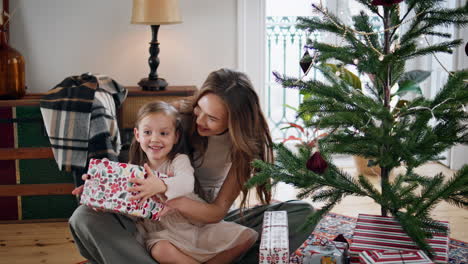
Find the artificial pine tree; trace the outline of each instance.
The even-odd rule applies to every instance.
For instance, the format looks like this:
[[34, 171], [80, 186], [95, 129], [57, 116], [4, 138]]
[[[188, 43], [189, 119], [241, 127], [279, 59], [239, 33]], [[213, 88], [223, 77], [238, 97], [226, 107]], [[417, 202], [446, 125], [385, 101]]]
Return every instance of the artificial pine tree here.
[[[440, 153], [457, 144], [466, 144], [468, 140], [468, 130], [465, 123], [468, 119], [465, 106], [468, 102], [467, 71], [451, 72], [447, 82], [432, 100], [420, 95], [411, 100], [401, 100], [400, 95], [404, 92], [415, 90], [424, 73], [420, 71], [405, 72], [405, 65], [408, 59], [424, 56], [433, 56], [437, 53], [452, 53], [453, 48], [463, 43], [460, 39], [434, 44], [418, 45], [419, 41], [427, 36], [435, 36], [450, 39], [451, 35], [436, 28], [440, 26], [464, 26], [468, 24], [468, 5], [454, 9], [440, 8], [441, 0], [406, 0], [407, 11], [400, 13], [400, 0], [358, 0], [374, 15], [379, 17], [383, 27], [381, 31], [374, 30], [369, 17], [364, 11], [353, 17], [353, 25], [346, 25], [337, 17], [320, 6], [312, 5], [322, 18], [299, 18], [297, 27], [311, 32], [318, 31], [334, 34], [342, 38], [342, 42], [337, 46], [310, 40], [306, 46], [308, 52], [301, 62], [301, 67], [309, 63], [323, 74], [327, 81], [305, 80], [275, 75], [285, 88], [299, 89], [305, 100], [300, 104], [297, 115], [305, 121], [305, 129], [318, 129], [326, 131], [328, 135], [318, 140], [319, 153], [313, 153], [310, 142], [298, 145], [296, 151], [292, 151], [282, 144], [275, 144], [276, 160], [274, 164], [254, 161], [257, 172], [250, 182], [249, 186], [268, 182], [272, 179], [273, 184], [281, 181], [301, 189], [299, 198], [309, 197], [314, 201], [324, 201], [325, 205], [310, 216], [306, 224], [315, 226], [320, 219], [347, 195], [368, 196], [381, 206], [382, 216], [391, 215], [397, 219], [407, 233], [421, 249], [432, 255], [432, 251], [425, 240], [434, 231], [446, 231], [430, 217], [430, 210], [439, 202], [443, 200], [465, 209], [468, 204], [468, 165], [464, 166], [447, 181], [442, 173], [432, 177], [417, 174], [413, 169], [427, 162], [441, 160]], [[376, 189], [362, 174], [356, 179], [329, 162], [331, 154], [344, 154], [357, 155], [370, 159], [369, 165], [376, 165], [380, 167], [381, 190]], [[361, 76], [369, 76], [371, 82], [364, 88], [348, 74], [349, 67], [355, 67]], [[406, 168], [406, 172], [389, 180], [391, 170], [402, 165]]]

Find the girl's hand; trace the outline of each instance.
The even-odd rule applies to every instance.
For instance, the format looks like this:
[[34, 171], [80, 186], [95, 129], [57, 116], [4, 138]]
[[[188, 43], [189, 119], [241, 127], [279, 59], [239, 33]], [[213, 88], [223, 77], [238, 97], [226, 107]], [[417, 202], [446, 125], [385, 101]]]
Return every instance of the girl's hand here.
[[[84, 185], [80, 185], [82, 186], [76, 187], [76, 188], [72, 190], [72, 194], [75, 195], [81, 195], [83, 191], [84, 187]], [[82, 180], [86, 181], [87, 180], [91, 177], [87, 174], [83, 174], [82, 176]]]
[[129, 179], [129, 182], [134, 183], [136, 186], [131, 187], [126, 190], [132, 192], [137, 192], [139, 193], [129, 198], [130, 201], [136, 200], [140, 200], [137, 206], [141, 206], [148, 199], [155, 195], [165, 192], [167, 188], [163, 181], [156, 176], [148, 165], [145, 162], [144, 167], [148, 175], [146, 179], [133, 178]]

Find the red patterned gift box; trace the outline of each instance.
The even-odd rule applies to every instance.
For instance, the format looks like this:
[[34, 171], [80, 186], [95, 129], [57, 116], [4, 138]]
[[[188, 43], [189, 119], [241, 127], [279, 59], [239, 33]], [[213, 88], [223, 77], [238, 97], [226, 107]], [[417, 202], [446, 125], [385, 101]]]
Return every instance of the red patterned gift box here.
[[[143, 218], [147, 218], [153, 220], [158, 220], [160, 211], [164, 208], [164, 205], [156, 202], [149, 198], [142, 206], [138, 206], [138, 201], [130, 201], [127, 199], [136, 193], [128, 193], [126, 189], [134, 184], [127, 181], [131, 178], [139, 178], [144, 179], [146, 176], [146, 170], [141, 166], [110, 161], [107, 159], [91, 159], [89, 165], [87, 173], [90, 175], [90, 179], [85, 182], [84, 189], [82, 194], [80, 203], [92, 207]], [[158, 177], [163, 178], [167, 177], [166, 175], [154, 172]]]
[[[353, 258], [353, 263], [357, 263], [359, 253], [365, 250], [370, 251], [407, 250], [419, 251], [419, 249], [404, 231], [396, 220], [390, 217], [377, 216], [373, 215], [360, 214], [358, 218], [354, 232], [350, 249], [350, 253]], [[434, 233], [432, 238], [427, 240], [435, 253], [434, 263], [447, 263], [448, 259], [448, 245], [449, 239], [447, 234], [439, 233]], [[448, 222], [440, 222], [444, 225], [448, 227]]]
[[262, 264], [272, 263], [279, 264], [285, 264], [289, 263], [289, 247], [288, 232], [287, 211], [266, 211], [264, 215], [261, 239], [259, 254], [259, 263]]
[[430, 260], [430, 259], [424, 252], [420, 250], [421, 251], [385, 251], [381, 252], [377, 251], [362, 251], [359, 256], [360, 263], [367, 264], [381, 263], [390, 264], [404, 263], [409, 264], [431, 264], [435, 263]]

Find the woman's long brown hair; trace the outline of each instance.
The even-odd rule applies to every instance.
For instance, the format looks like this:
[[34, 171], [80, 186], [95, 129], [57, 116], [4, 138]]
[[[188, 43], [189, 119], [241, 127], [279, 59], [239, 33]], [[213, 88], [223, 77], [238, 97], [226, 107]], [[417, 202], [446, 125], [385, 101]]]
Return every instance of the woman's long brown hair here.
[[[259, 159], [268, 162], [273, 162], [272, 142], [268, 125], [260, 107], [258, 96], [254, 90], [249, 78], [243, 73], [227, 69], [221, 69], [210, 73], [197, 95], [195, 96], [192, 107], [196, 106], [200, 98], [209, 93], [215, 94], [221, 98], [227, 108], [228, 114], [228, 129], [232, 143], [231, 158], [232, 164], [230, 169], [234, 169], [238, 184], [243, 194], [241, 202], [241, 208], [245, 207], [248, 193], [248, 189], [244, 186], [254, 172], [251, 162], [255, 159]], [[196, 117], [193, 116], [189, 138], [191, 145], [198, 154], [194, 159], [202, 159], [207, 147], [207, 138], [199, 135], [196, 128]], [[263, 204], [270, 204], [271, 196], [271, 192], [266, 189], [265, 185], [256, 186], [256, 192], [258, 197]]]

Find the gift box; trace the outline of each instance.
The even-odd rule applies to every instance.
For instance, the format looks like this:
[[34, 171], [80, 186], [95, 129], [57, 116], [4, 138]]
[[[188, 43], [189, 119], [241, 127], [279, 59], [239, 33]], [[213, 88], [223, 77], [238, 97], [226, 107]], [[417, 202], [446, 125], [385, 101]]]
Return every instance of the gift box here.
[[268, 263], [283, 264], [289, 263], [289, 249], [287, 213], [286, 211], [266, 211], [264, 215], [260, 246], [259, 253], [259, 263], [264, 264]]
[[[148, 198], [141, 206], [138, 206], [138, 200], [130, 201], [128, 199], [137, 193], [129, 192], [126, 190], [134, 184], [127, 181], [132, 178], [145, 179], [147, 174], [144, 168], [136, 165], [116, 162], [105, 159], [91, 159], [89, 165], [87, 174], [91, 176], [85, 183], [80, 203], [88, 206], [105, 210], [153, 220], [157, 220], [161, 211], [164, 207], [164, 205]], [[167, 178], [168, 176], [155, 171], [154, 174], [161, 178]]]
[[[388, 217], [360, 214], [357, 221], [353, 236], [352, 243], [350, 247], [350, 252], [354, 264], [359, 258], [359, 254], [363, 251], [387, 251], [389, 250], [418, 251], [419, 249], [409, 236], [404, 231], [399, 223], [395, 219]], [[433, 237], [427, 241], [434, 251], [435, 254], [434, 263], [447, 263], [448, 259], [448, 245], [449, 239], [447, 234], [441, 233], [433, 233]], [[440, 222], [440, 223], [448, 228], [448, 222]]]
[[348, 255], [348, 243], [344, 242], [333, 241], [323, 237], [311, 234], [303, 244], [298, 248], [290, 259], [290, 263], [307, 264], [316, 264], [327, 263], [345, 263]]
[[420, 251], [381, 251], [383, 252], [375, 251], [362, 251], [359, 256], [360, 263], [365, 264], [383, 263], [390, 264], [394, 263], [419, 264], [434, 264], [431, 260], [423, 251], [419, 250]]
[[340, 264], [342, 263], [344, 264], [345, 254], [347, 250], [347, 244], [342, 242], [329, 241], [325, 238], [320, 239], [316, 240], [316, 242], [307, 246], [304, 251], [303, 264], [320, 264], [324, 262]]

